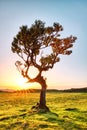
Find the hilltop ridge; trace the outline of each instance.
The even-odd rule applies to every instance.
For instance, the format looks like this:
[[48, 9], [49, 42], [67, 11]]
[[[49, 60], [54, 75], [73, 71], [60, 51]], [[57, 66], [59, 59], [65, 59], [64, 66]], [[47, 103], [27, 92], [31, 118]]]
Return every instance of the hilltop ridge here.
[[[61, 90], [55, 89], [47, 89], [47, 92], [87, 92], [87, 87], [83, 87], [85, 88], [74, 88]], [[40, 92], [40, 89], [36, 89], [32, 88], [34, 89], [25, 89], [19, 90], [5, 89], [0, 89], [0, 92], [23, 92], [21, 93], [25, 92], [29, 93], [30, 92], [31, 93]]]

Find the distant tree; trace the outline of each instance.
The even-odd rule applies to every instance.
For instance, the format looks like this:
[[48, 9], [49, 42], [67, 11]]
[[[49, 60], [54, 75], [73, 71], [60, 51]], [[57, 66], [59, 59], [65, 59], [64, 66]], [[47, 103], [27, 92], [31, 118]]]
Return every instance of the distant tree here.
[[[32, 82], [30, 83], [36, 82], [40, 84], [41, 86], [40, 100], [38, 104], [38, 108], [41, 109], [47, 109], [48, 111], [48, 107], [46, 105], [46, 90], [47, 86], [46, 82], [46, 78], [43, 77], [42, 74], [43, 71], [48, 71], [48, 70], [53, 68], [55, 63], [59, 62], [60, 60], [59, 55], [70, 55], [72, 52], [69, 48], [73, 47], [73, 44], [77, 38], [76, 37], [71, 35], [71, 36], [64, 38], [60, 38], [60, 36], [59, 32], [62, 31], [63, 31], [63, 26], [58, 23], [53, 23], [53, 26], [50, 26], [46, 27], [44, 22], [40, 20], [36, 20], [29, 29], [27, 26], [24, 26], [20, 27], [20, 30], [16, 36], [14, 38], [11, 47], [12, 52], [17, 54], [22, 60], [20, 61], [16, 61], [16, 63], [15, 64], [18, 69], [24, 78], [27, 78], [28, 82]], [[37, 75], [33, 78], [31, 78], [29, 74], [29, 70], [31, 66], [35, 67], [38, 71]]]

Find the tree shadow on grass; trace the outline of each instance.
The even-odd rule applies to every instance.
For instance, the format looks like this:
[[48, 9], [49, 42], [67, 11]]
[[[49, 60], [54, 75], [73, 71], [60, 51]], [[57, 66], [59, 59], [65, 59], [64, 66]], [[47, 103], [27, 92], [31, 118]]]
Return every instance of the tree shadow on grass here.
[[[38, 112], [39, 115], [42, 115], [42, 113], [47, 124], [48, 125], [49, 123], [55, 126], [55, 125], [60, 126], [60, 129], [68, 129], [66, 130], [74, 129], [79, 130], [83, 128], [81, 127], [77, 124], [71, 119], [70, 119], [68, 115], [64, 116], [61, 117], [61, 116], [54, 112], [50, 111], [46, 113], [44, 113]], [[79, 111], [76, 109], [68, 109], [65, 111]], [[45, 126], [48, 127], [49, 127], [49, 126]], [[44, 126], [43, 125], [43, 127], [44, 127]]]
[[75, 108], [67, 108], [64, 110], [69, 111], [76, 112], [74, 111], [79, 112], [79, 109]]
[[[28, 129], [29, 127], [29, 122], [26, 122], [26, 117], [30, 118], [29, 120], [33, 117], [31, 116], [35, 116], [36, 119], [34, 120], [40, 121], [40, 124], [37, 125], [35, 124], [38, 128], [39, 130], [39, 128], [43, 129], [46, 128], [44, 129], [49, 128], [53, 128], [53, 129], [55, 128], [56, 130], [57, 127], [61, 129], [59, 130], [64, 129], [68, 129], [66, 130], [74, 129], [79, 130], [83, 128], [81, 127], [73, 121], [74, 120], [67, 115], [64, 115], [62, 116], [58, 114], [55, 112], [50, 111], [46, 112], [43, 111], [45, 110], [42, 110], [38, 111], [37, 112], [35, 111], [31, 112], [33, 111], [25, 111], [17, 115], [14, 115], [6, 117], [2, 117], [0, 120], [0, 121], [4, 121], [12, 119], [16, 119], [17, 118], [22, 120], [17, 121], [17, 120], [13, 123], [10, 124], [9, 127], [2, 124], [0, 127], [1, 128], [5, 128], [3, 127], [8, 128], [9, 128], [9, 130], [12, 128], [13, 128], [13, 129], [17, 127], [19, 128], [21, 124], [21, 128], [25, 128]], [[75, 109], [68, 108], [64, 110], [66, 111], [70, 111], [75, 112], [79, 110]]]
[[[27, 113], [22, 112], [21, 114], [15, 115], [11, 115], [10, 117], [10, 115], [6, 117], [6, 116], [0, 118], [1, 123], [0, 126], [0, 130], [2, 129], [5, 130], [20, 129], [24, 129], [28, 130], [29, 126], [29, 123], [25, 120], [27, 119], [24, 120], [22, 119], [26, 117], [28, 113], [26, 112]], [[9, 122], [10, 122], [10, 123], [9, 124]]]

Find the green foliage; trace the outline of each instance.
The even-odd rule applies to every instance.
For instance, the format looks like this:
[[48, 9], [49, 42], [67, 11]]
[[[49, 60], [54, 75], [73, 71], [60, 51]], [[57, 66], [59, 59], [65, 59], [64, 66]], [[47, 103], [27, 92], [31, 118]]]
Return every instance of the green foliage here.
[[24, 93], [18, 92], [20, 93], [0, 93], [0, 130], [36, 130], [34, 129], [43, 130], [41, 129], [48, 130], [86, 130], [87, 128], [87, 93], [59, 93], [55, 92], [47, 93], [47, 104], [50, 108], [50, 112], [44, 113], [42, 115], [42, 112], [31, 111], [31, 107], [38, 101], [39, 97], [39, 93]]

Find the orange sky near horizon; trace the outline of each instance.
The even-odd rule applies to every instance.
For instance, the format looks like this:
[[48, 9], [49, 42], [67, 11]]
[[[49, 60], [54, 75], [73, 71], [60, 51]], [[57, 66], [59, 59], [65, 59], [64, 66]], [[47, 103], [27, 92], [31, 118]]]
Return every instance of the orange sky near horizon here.
[[[27, 81], [27, 79], [23, 78], [24, 77], [20, 74], [15, 65], [9, 65], [10, 63], [8, 65], [8, 67], [7, 64], [5, 64], [1, 65], [5, 68], [7, 67], [7, 68], [4, 72], [3, 69], [1, 72], [2, 74], [0, 78], [2, 81], [1, 83], [0, 81], [0, 85], [1, 89], [11, 89], [18, 90], [22, 89], [37, 88], [41, 88], [40, 84], [36, 83], [26, 83]], [[79, 88], [77, 87], [81, 88], [79, 87], [85, 87], [85, 85], [83, 86], [84, 83], [80, 84], [82, 83], [74, 82], [70, 81], [70, 78], [69, 80], [68, 78], [69, 82], [68, 80], [67, 82], [67, 76], [66, 79], [64, 74], [64, 77], [61, 73], [61, 76], [58, 76], [55, 71], [56, 71], [56, 69], [54, 66], [53, 70], [49, 70], [48, 72], [44, 72], [43, 74], [45, 78], [46, 76], [47, 80], [47, 88], [50, 89], [67, 89], [76, 87]], [[29, 71], [30, 73], [31, 78], [33, 78], [37, 73], [37, 71], [33, 68]], [[5, 80], [4, 78], [4, 73], [7, 73], [5, 74], [6, 78]], [[63, 83], [62, 81], [63, 79]], [[11, 76], [12, 75], [14, 76]]]

